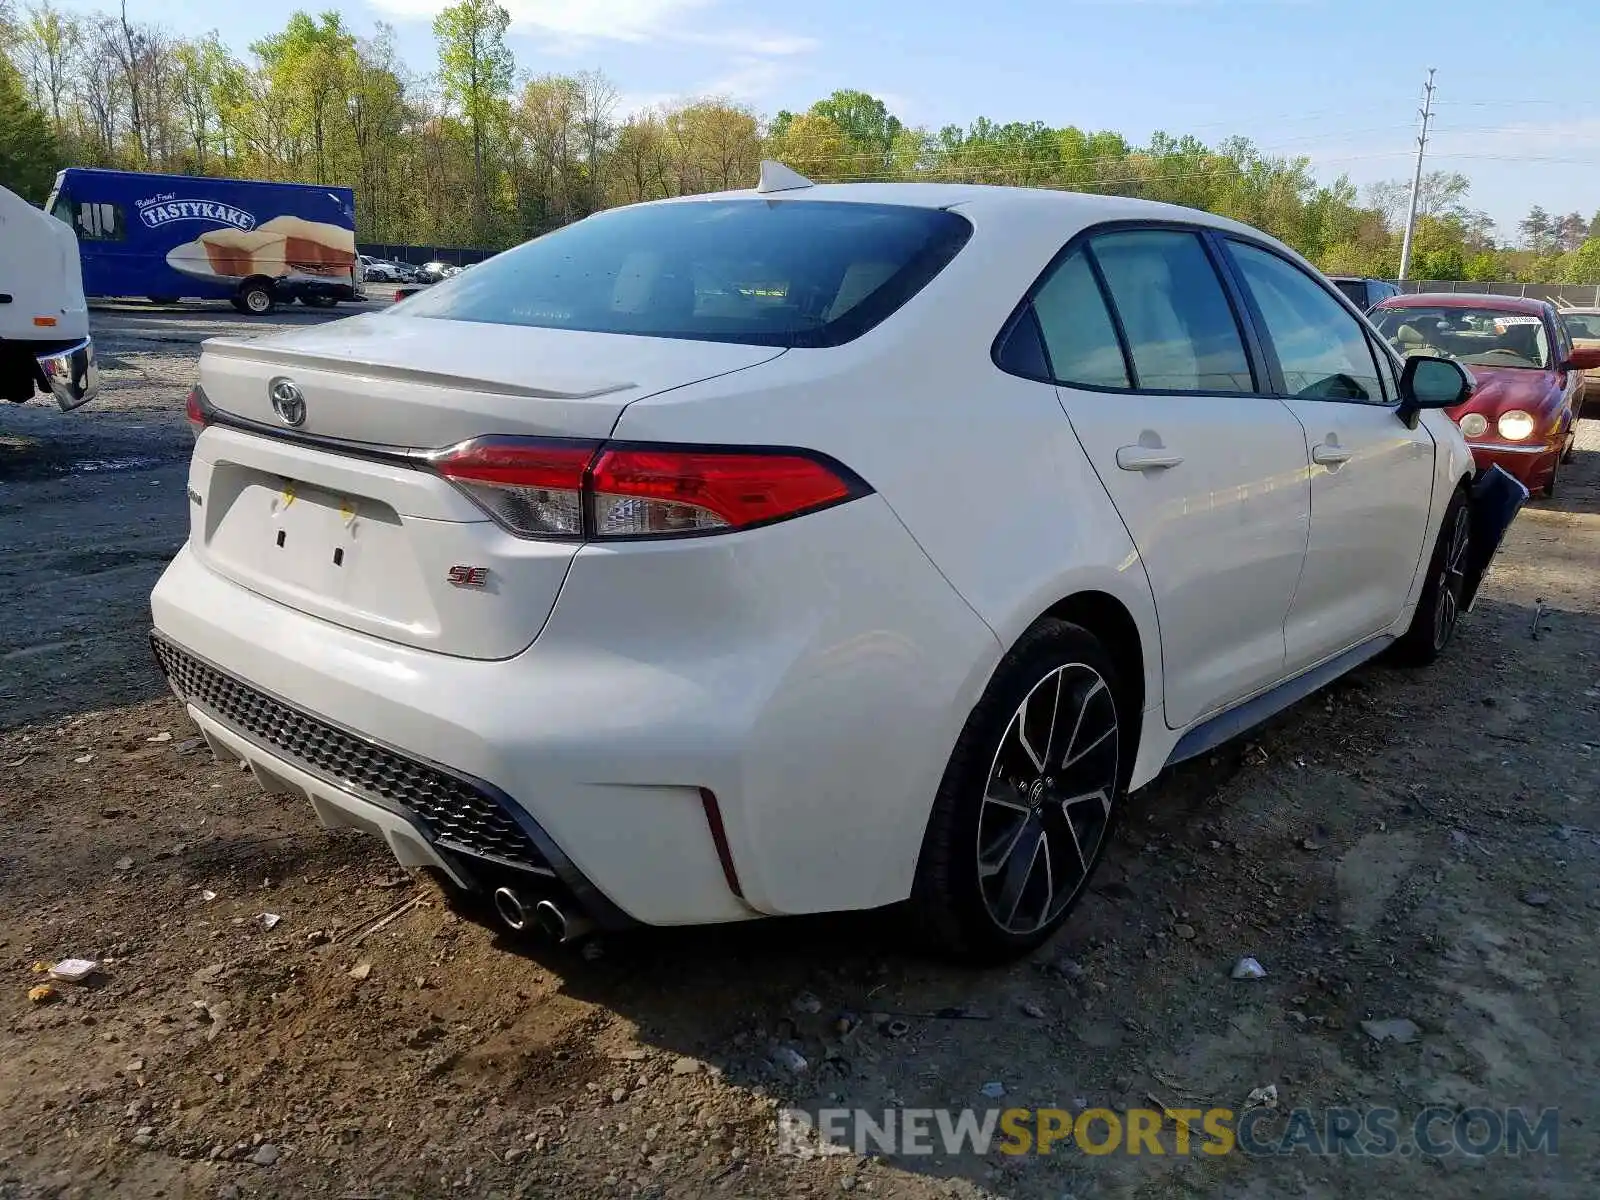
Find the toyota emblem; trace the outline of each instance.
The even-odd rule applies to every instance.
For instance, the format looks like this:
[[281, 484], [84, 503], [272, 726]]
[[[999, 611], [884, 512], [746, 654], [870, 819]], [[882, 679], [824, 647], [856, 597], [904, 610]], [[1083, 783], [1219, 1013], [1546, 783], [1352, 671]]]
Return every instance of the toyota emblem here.
[[288, 426], [297, 427], [304, 423], [306, 416], [306, 402], [300, 389], [291, 379], [280, 377], [272, 380], [269, 384], [269, 394], [272, 407], [277, 416]]

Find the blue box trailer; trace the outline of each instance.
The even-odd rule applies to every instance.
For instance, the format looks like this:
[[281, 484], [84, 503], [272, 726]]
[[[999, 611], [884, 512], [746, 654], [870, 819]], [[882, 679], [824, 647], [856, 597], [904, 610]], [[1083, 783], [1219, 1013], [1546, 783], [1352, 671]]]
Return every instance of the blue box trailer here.
[[59, 173], [46, 208], [77, 234], [86, 296], [100, 298], [145, 297], [156, 303], [174, 303], [183, 299], [229, 299], [240, 311], [260, 316], [294, 299], [318, 308], [360, 298], [360, 267], [356, 249], [354, 197], [350, 188], [69, 167]]

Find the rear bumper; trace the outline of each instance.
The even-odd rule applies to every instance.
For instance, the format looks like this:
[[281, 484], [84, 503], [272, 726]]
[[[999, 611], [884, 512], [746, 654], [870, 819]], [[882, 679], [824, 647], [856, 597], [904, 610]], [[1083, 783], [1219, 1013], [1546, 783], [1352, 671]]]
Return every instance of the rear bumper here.
[[321, 812], [381, 833], [404, 862], [423, 858], [477, 889], [529, 864], [492, 858], [431, 807], [443, 791], [459, 807], [486, 798], [524, 834], [559, 884], [596, 921], [675, 925], [736, 921], [766, 915], [877, 907], [908, 896], [929, 808], [953, 743], [1001, 651], [993, 635], [937, 573], [878, 496], [763, 530], [660, 547], [586, 548], [580, 552], [544, 631], [529, 649], [508, 659], [473, 660], [407, 647], [320, 620], [248, 591], [206, 568], [186, 545], [155, 587], [152, 607], [157, 638], [223, 678], [175, 686], [209, 736], [246, 761], [268, 785], [304, 793]]
[[168, 682], [218, 758], [244, 761], [265, 791], [306, 797], [324, 826], [358, 828], [383, 839], [402, 866], [437, 869], [463, 890], [486, 893], [499, 886], [512, 886], [532, 896], [551, 894], [576, 903], [602, 927], [619, 928], [634, 923], [595, 889], [534, 820], [491, 785], [422, 760], [330, 722], [229, 675], [154, 632], [151, 646]]

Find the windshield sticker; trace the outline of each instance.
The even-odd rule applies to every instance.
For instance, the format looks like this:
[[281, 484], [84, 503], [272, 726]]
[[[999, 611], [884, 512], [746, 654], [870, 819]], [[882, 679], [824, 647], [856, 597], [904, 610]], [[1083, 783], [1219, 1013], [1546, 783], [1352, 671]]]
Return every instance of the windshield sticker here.
[[1495, 316], [1494, 323], [1496, 329], [1502, 331], [1514, 326], [1541, 325], [1543, 320], [1537, 316], [1523, 315], [1507, 315], [1505, 316]]

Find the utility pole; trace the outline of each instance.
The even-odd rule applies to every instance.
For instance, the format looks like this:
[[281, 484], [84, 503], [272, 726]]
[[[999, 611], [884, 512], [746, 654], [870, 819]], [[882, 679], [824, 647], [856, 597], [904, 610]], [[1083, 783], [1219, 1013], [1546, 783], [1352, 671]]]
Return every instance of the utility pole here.
[[1404, 281], [1407, 276], [1417, 213], [1425, 147], [1427, 143], [1431, 114], [1431, 103], [1435, 89], [1433, 81], [1436, 69], [1430, 67], [1424, 93], [1424, 105], [1420, 111], [1421, 125], [1414, 175], [1410, 196], [1399, 270], [1399, 280]]

